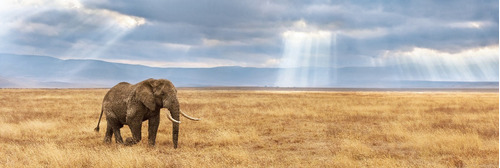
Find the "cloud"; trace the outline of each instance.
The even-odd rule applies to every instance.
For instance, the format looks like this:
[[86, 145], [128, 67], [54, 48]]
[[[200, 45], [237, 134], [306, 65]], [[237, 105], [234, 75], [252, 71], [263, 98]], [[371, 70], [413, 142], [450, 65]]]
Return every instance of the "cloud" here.
[[[136, 62], [141, 64], [155, 66], [216, 66], [223, 65], [269, 67], [277, 67], [284, 53], [285, 39], [283, 33], [293, 31], [302, 32], [319, 31], [330, 32], [336, 43], [331, 46], [331, 55], [336, 54], [336, 62], [328, 64], [339, 67], [354, 66], [374, 66], [374, 61], [384, 56], [386, 52], [407, 52], [418, 48], [431, 50], [441, 53], [459, 53], [498, 44], [498, 1], [479, 2], [470, 0], [446, 1], [335, 1], [263, 1], [243, 0], [239, 1], [223, 0], [209, 0], [139, 1], [91, 0], [21, 1], [7, 0], [0, 3], [0, 22], [3, 27], [0, 32], [0, 52], [7, 53], [46, 55], [63, 58], [89, 58], [105, 60], [118, 60], [122, 62]], [[152, 62], [163, 62], [156, 65]]]
[[[68, 57], [68, 55], [79, 55], [92, 53], [90, 50], [80, 46], [85, 43], [92, 44], [97, 44], [91, 46], [102, 46], [90, 49], [95, 51], [103, 50], [103, 46], [109, 46], [110, 42], [116, 42], [119, 36], [123, 36], [128, 31], [146, 23], [144, 18], [122, 14], [118, 12], [105, 9], [94, 9], [86, 8], [80, 1], [72, 0], [69, 1], [59, 0], [53, 1], [3, 1], [1, 5], [10, 7], [0, 13], [3, 17], [0, 21], [1, 24], [6, 25], [0, 33], [0, 38], [5, 39], [0, 42], [0, 51], [6, 53], [29, 54], [48, 55], [56, 57]], [[81, 49], [78, 51], [70, 51], [69, 48], [75, 49], [76, 48]], [[94, 51], [91, 55], [97, 55]]]
[[498, 54], [499, 50], [498, 45], [494, 45], [480, 48], [466, 50], [454, 53], [448, 53], [425, 48], [414, 48], [409, 51], [386, 51], [383, 56], [376, 59], [374, 63], [383, 66], [397, 66], [405, 80], [420, 80], [443, 81], [498, 81], [498, 75], [499, 61]]

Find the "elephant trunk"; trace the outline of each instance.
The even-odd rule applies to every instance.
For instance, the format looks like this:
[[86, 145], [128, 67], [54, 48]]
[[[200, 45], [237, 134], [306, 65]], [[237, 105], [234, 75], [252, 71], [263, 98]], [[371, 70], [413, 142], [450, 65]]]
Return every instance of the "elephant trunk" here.
[[[178, 144], [179, 125], [180, 123], [180, 111], [179, 104], [177, 100], [175, 100], [175, 101], [169, 109], [170, 113], [169, 118], [170, 116], [172, 121], [173, 119], [172, 125], [173, 123], [172, 135], [172, 139], [174, 146], [174, 148], [177, 148]], [[176, 121], [178, 122], [175, 122]]]
[[177, 148], [178, 144], [178, 140], [179, 128], [179, 124], [177, 123], [173, 123], [173, 127], [172, 138], [174, 146], [174, 148]]

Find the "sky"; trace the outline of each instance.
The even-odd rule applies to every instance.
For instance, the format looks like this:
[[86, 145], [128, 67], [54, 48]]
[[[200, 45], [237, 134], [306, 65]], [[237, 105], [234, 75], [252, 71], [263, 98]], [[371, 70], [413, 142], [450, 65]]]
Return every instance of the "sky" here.
[[[447, 1], [413, 0], [403, 1], [395, 0], [321, 1], [276, 0], [272, 1], [240, 0], [172, 0], [166, 1], [146, 0], [142, 1], [86, 0], [1, 0], [0, 5], [0, 53], [27, 55], [41, 55], [64, 59], [92, 59], [118, 63], [137, 64], [155, 67], [205, 67], [234, 66], [268, 68], [314, 67], [327, 67], [331, 68], [396, 66], [400, 69], [416, 69], [427, 74], [425, 79], [432, 80], [498, 81], [499, 23], [498, 1], [490, 0], [461, 0]], [[442, 69], [453, 72], [445, 77], [434, 73]], [[282, 72], [286, 76], [294, 76], [296, 72]]]

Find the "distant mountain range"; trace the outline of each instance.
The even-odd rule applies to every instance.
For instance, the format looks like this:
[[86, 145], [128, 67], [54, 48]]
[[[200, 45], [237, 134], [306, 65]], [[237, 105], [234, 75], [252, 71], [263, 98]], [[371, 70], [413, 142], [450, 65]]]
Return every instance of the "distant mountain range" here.
[[[355, 67], [333, 68], [271, 68], [231, 67], [197, 68], [161, 68], [108, 62], [96, 60], [63, 60], [52, 57], [46, 56], [0, 54], [0, 88], [107, 88], [123, 81], [134, 83], [150, 78], [163, 78], [171, 80], [178, 87], [202, 87], [225, 86], [270, 87], [275, 87], [285, 81], [288, 87], [313, 87], [336, 88], [498, 88], [498, 81], [475, 82], [451, 81], [442, 82], [418, 80], [409, 80], [402, 77], [401, 71], [394, 67]], [[290, 76], [289, 72], [295, 72]], [[293, 74], [302, 74], [298, 76]]]

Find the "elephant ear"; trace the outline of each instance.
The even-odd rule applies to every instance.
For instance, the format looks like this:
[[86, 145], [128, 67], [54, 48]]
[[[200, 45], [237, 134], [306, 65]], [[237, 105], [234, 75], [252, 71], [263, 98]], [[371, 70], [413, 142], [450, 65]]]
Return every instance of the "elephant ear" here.
[[151, 83], [151, 81], [154, 79], [149, 79], [140, 83], [139, 83], [135, 90], [135, 99], [140, 101], [141, 102], [149, 109], [153, 111], [155, 110], [156, 106], [152, 88]]

